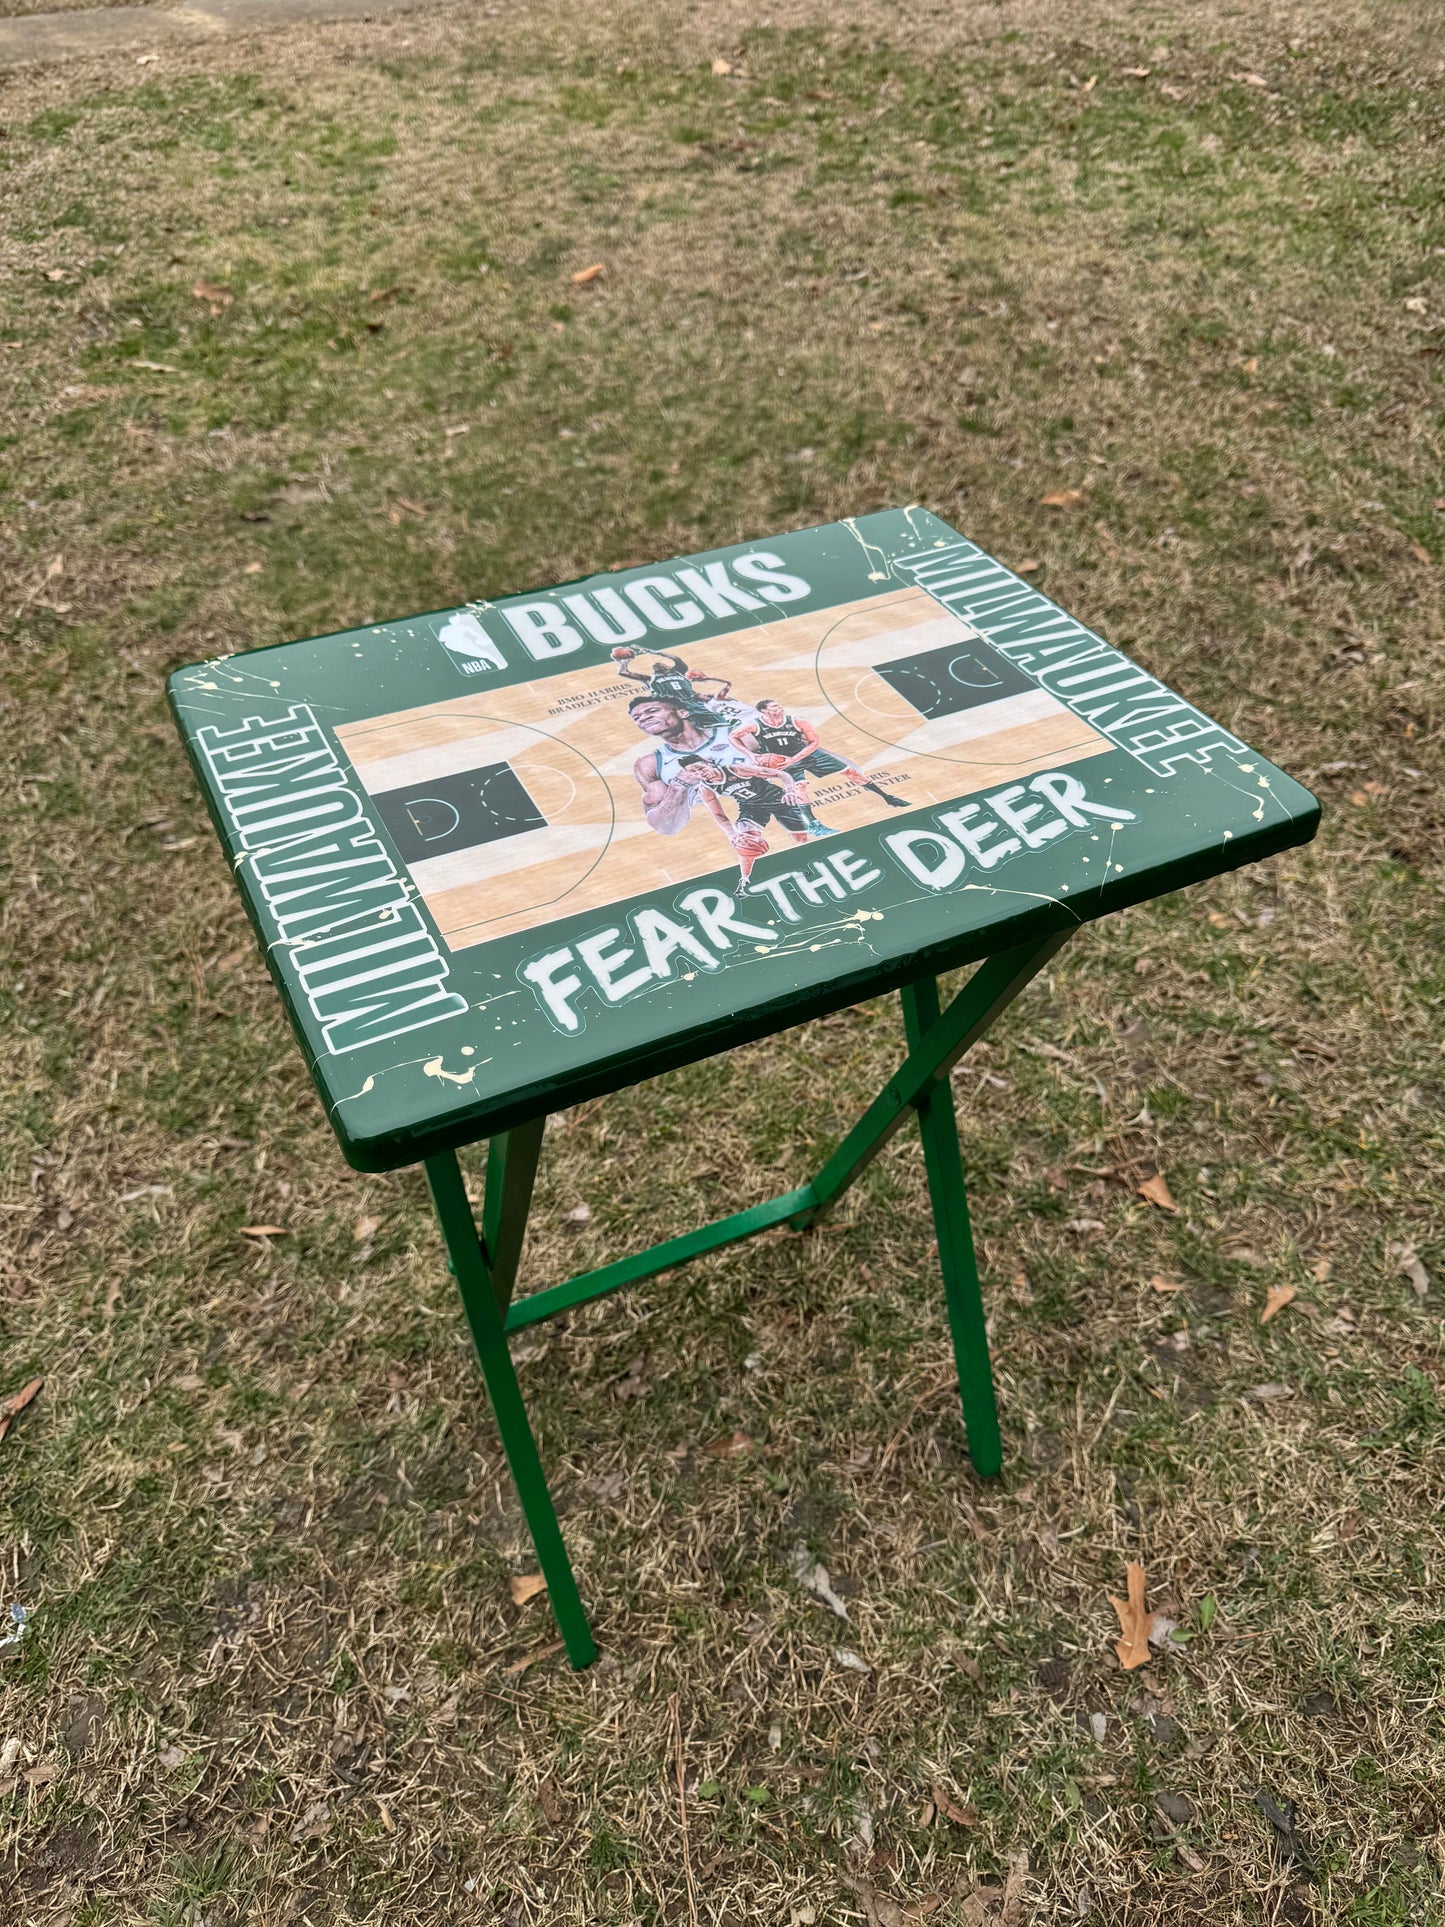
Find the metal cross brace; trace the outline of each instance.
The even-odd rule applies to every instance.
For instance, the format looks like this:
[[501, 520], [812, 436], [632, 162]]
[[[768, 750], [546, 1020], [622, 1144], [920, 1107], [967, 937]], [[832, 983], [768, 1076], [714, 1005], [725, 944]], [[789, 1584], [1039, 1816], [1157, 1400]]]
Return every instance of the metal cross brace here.
[[590, 1663], [596, 1652], [510, 1356], [507, 1334], [779, 1224], [806, 1230], [848, 1188], [913, 1112], [918, 1116], [970, 1456], [979, 1474], [993, 1476], [1001, 1467], [1001, 1444], [984, 1317], [949, 1077], [954, 1066], [1064, 943], [1067, 932], [1004, 952], [982, 964], [942, 1012], [935, 978], [926, 975], [900, 989], [909, 1056], [809, 1184], [631, 1256], [512, 1301], [545, 1123], [542, 1116], [490, 1140], [481, 1226], [478, 1230], [454, 1151], [426, 1159], [427, 1179], [505, 1450], [569, 1658], [577, 1669]]

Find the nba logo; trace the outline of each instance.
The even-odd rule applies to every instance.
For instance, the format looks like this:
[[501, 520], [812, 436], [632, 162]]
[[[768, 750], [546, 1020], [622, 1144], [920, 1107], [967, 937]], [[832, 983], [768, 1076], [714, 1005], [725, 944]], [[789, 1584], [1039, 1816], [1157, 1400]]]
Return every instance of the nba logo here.
[[505, 670], [508, 663], [496, 642], [487, 634], [475, 615], [466, 610], [450, 616], [439, 632], [438, 639], [448, 651], [454, 663], [464, 674], [472, 675], [496, 669]]

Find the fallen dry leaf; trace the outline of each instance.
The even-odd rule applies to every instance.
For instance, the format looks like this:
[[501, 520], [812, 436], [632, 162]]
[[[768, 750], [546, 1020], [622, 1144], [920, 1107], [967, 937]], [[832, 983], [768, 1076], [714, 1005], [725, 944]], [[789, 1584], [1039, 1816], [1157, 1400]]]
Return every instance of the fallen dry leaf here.
[[1042, 565], [1040, 561], [1036, 558], [1029, 557], [1022, 560], [1016, 565], [1016, 573], [1023, 575], [1038, 572]]
[[1185, 1289], [1183, 1284], [1167, 1279], [1161, 1275], [1156, 1274], [1148, 1281], [1149, 1287], [1157, 1293], [1164, 1294], [1178, 1293]]
[[46, 582], [50, 582], [60, 576], [64, 569], [64, 560], [63, 555], [56, 555], [46, 567], [45, 576]]
[[908, 1916], [898, 1903], [884, 1894], [866, 1876], [839, 1871], [838, 1878], [853, 1893], [861, 1908], [867, 1927], [907, 1927]]
[[571, 279], [574, 285], [587, 285], [593, 283], [606, 273], [605, 263], [596, 262], [572, 274]]
[[1147, 1663], [1150, 1657], [1149, 1640], [1155, 1616], [1145, 1607], [1145, 1568], [1132, 1560], [1126, 1568], [1127, 1600], [1109, 1597], [1119, 1619], [1122, 1637], [1114, 1644], [1123, 1670], [1131, 1670]]
[[361, 1243], [372, 1238], [379, 1229], [381, 1224], [380, 1218], [372, 1215], [361, 1215], [355, 1220], [353, 1228], [354, 1241]]
[[374, 304], [390, 299], [401, 291], [398, 285], [370, 291], [368, 298], [370, 302]]
[[1319, 1258], [1311, 1268], [1311, 1274], [1316, 1283], [1323, 1283], [1327, 1281], [1332, 1271], [1332, 1260], [1325, 1258]]
[[256, 561], [246, 565], [242, 573], [246, 575], [253, 575], [260, 574], [263, 570], [262, 562]]
[[31, 1403], [44, 1385], [43, 1376], [36, 1376], [16, 1392], [0, 1403], [0, 1441], [4, 1438], [14, 1418]]
[[1406, 1246], [1399, 1253], [1399, 1270], [1409, 1281], [1413, 1290], [1417, 1296], [1424, 1297], [1428, 1294], [1430, 1279], [1429, 1273], [1412, 1246]]
[[290, 1834], [291, 1841], [297, 1844], [323, 1835], [329, 1828], [331, 1821], [331, 1809], [325, 1798], [310, 1802]]
[[563, 1641], [558, 1639], [539, 1646], [515, 1661], [508, 1664], [504, 1670], [508, 1675], [517, 1676], [521, 1675], [533, 1665], [563, 1650]]
[[1024, 1918], [1025, 1892], [1024, 1880], [1030, 1868], [1027, 1853], [1019, 1852], [1011, 1857], [1011, 1863], [1005, 1882], [1000, 1920], [1000, 1927], [1021, 1927]]
[[956, 1824], [967, 1827], [980, 1824], [981, 1814], [970, 1804], [960, 1804], [953, 1800], [936, 1781], [930, 1788], [930, 1798], [937, 1811]]
[[1279, 1286], [1271, 1286], [1267, 1288], [1266, 1304], [1260, 1316], [1261, 1325], [1268, 1323], [1275, 1315], [1286, 1307], [1297, 1295], [1297, 1287], [1292, 1282]]
[[1432, 558], [1428, 550], [1417, 540], [1412, 539], [1409, 543], [1410, 550], [1415, 559], [1422, 563], [1428, 565], [1432, 562]]
[[162, 364], [148, 360], [137, 359], [131, 365], [137, 368], [154, 372], [174, 373], [178, 371], [173, 365]]
[[1068, 508], [1075, 507], [1086, 499], [1086, 491], [1081, 488], [1066, 488], [1048, 493], [1040, 498], [1040, 505], [1057, 508]]
[[510, 1595], [513, 1603], [520, 1607], [547, 1590], [547, 1583], [544, 1576], [539, 1574], [511, 1575], [508, 1582]]
[[822, 1564], [814, 1559], [804, 1544], [800, 1543], [794, 1548], [790, 1561], [790, 1569], [803, 1588], [843, 1620], [849, 1620], [848, 1608], [833, 1588], [829, 1572]]
[[640, 1399], [646, 1397], [651, 1389], [650, 1384], [643, 1375], [646, 1362], [645, 1356], [639, 1355], [612, 1383], [613, 1396], [621, 1400], [633, 1398]]
[[1121, 72], [1124, 77], [1141, 79], [1149, 77], [1152, 68], [1139, 66], [1122, 69]]
[[289, 1235], [287, 1228], [276, 1225], [258, 1225], [241, 1227], [238, 1235], [255, 1238], [266, 1238], [277, 1236]]
[[1244, 71], [1233, 74], [1229, 77], [1237, 82], [1258, 88], [1265, 88], [1268, 84], [1266, 79], [1256, 73]]
[[1156, 1173], [1138, 1184], [1138, 1192], [1145, 1200], [1157, 1208], [1170, 1213], [1177, 1213], [1178, 1207], [1162, 1174]]
[[562, 1225], [573, 1228], [585, 1225], [590, 1221], [592, 1214], [590, 1206], [584, 1202], [580, 1202], [572, 1207], [562, 1215]]
[[736, 1456], [748, 1451], [754, 1442], [751, 1436], [739, 1429], [725, 1437], [717, 1439], [704, 1446], [702, 1450], [705, 1456], [718, 1457]]
[[192, 286], [191, 293], [194, 298], [210, 304], [218, 309], [231, 304], [234, 298], [231, 292], [201, 278]]
[[559, 1826], [564, 1822], [564, 1811], [556, 1781], [551, 1775], [547, 1775], [537, 1785], [537, 1801], [550, 1825]]
[[1099, 77], [1097, 73], [1089, 77], [1083, 84], [1081, 91], [1086, 94], [1091, 93], [1097, 84]]
[[32, 1401], [44, 1384], [43, 1376], [36, 1376], [26, 1383], [23, 1387], [0, 1403], [0, 1417], [7, 1419], [14, 1417]]
[[1266, 1403], [1291, 1396], [1291, 1388], [1284, 1383], [1270, 1382], [1251, 1387], [1245, 1396], [1257, 1402]]
[[711, 71], [714, 76], [719, 77], [730, 75], [734, 71], [731, 63], [723, 57], [715, 57], [711, 63]]

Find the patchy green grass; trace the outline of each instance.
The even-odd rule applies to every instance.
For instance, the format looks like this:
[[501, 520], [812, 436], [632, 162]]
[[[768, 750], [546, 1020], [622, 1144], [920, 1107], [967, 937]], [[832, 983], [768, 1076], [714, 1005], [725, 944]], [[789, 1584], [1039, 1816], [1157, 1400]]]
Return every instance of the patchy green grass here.
[[[441, 1922], [1426, 1922], [1438, 1918], [1441, 1838], [1442, 945], [1441, 79], [1412, 11], [1297, 22], [1255, 12], [985, 9], [952, 25], [857, 5], [846, 22], [733, 6], [708, 26], [546, 7], [516, 21], [445, 12], [19, 81], [4, 116], [5, 789], [0, 1394], [47, 1380], [0, 1446], [4, 1592], [34, 1616], [0, 1670], [0, 1849], [10, 1918], [86, 1923]], [[1315, 786], [1330, 803], [1317, 845], [1086, 932], [956, 1082], [995, 1333], [1009, 1458], [991, 1486], [965, 1460], [916, 1146], [901, 1138], [820, 1233], [769, 1238], [528, 1334], [516, 1349], [604, 1655], [586, 1676], [560, 1670], [543, 1601], [514, 1608], [506, 1580], [532, 1563], [417, 1177], [349, 1174], [311, 1096], [164, 715], [160, 684], [172, 663], [915, 499], [955, 521]], [[800, 1180], [826, 1153], [902, 1047], [895, 1009], [878, 1004], [557, 1119], [549, 1131], [528, 1273], [550, 1278]], [[1118, 1672], [1111, 1607], [1133, 1558], [1179, 1630], [1143, 1673]], [[850, 1613], [844, 1626], [790, 1577], [799, 1543], [826, 1563]], [[1255, 1801], [1297, 1807], [1296, 1853]], [[1179, 1210], [1152, 1209], [1136, 1187], [1160, 1170]], [[1408, 1246], [1436, 1278], [1421, 1298], [1400, 1268]], [[1296, 1297], [1261, 1326], [1269, 1287]]]

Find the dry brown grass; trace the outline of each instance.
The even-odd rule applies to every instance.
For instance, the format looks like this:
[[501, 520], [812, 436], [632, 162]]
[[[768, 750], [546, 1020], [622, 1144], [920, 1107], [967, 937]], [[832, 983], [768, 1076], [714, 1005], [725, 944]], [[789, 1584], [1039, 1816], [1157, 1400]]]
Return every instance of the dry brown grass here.
[[[0, 19], [11, 19], [55, 12], [94, 11], [98, 0], [0, 0]], [[155, 0], [105, 0], [106, 5], [133, 6], [155, 4]]]
[[[7, 597], [6, 1110], [0, 1128], [0, 1396], [42, 1371], [47, 1385], [0, 1445], [6, 1586], [35, 1618], [0, 1674], [2, 1920], [33, 1922], [691, 1922], [675, 1770], [682, 1755], [696, 1919], [715, 1923], [1433, 1921], [1441, 1855], [1440, 1285], [1416, 1298], [1397, 1248], [1441, 1274], [1440, 969], [1440, 80], [1424, 11], [1071, 12], [1035, 6], [820, 20], [815, 10], [435, 16], [289, 33], [146, 66], [26, 75], [6, 108], [7, 495], [0, 502]], [[518, 1353], [604, 1657], [586, 1676], [560, 1668], [543, 1600], [515, 1609], [505, 1580], [532, 1564], [417, 1178], [348, 1174], [312, 1099], [164, 717], [159, 685], [170, 662], [916, 498], [1010, 558], [1326, 794], [1319, 845], [1082, 935], [958, 1081], [998, 1352], [1009, 1468], [989, 1487], [964, 1459], [915, 1146], [902, 1138], [826, 1230], [759, 1243], [527, 1335]], [[528, 1272], [549, 1278], [798, 1180], [819, 1159], [901, 1048], [893, 1009], [877, 1005], [572, 1114], [550, 1130]], [[1135, 1557], [1185, 1637], [1138, 1676], [1118, 1672], [1110, 1605]], [[1295, 1800], [1314, 1878], [1279, 1854], [1253, 1796]], [[800, 1542], [832, 1571], [850, 1623], [807, 1599], [789, 1573]], [[1135, 1186], [1159, 1169], [1182, 1208], [1151, 1210]], [[1039, 496], [1089, 482], [1087, 511], [1058, 516]], [[189, 292], [199, 277], [234, 293], [217, 315]], [[1261, 1328], [1267, 1286], [1299, 1295]]]

